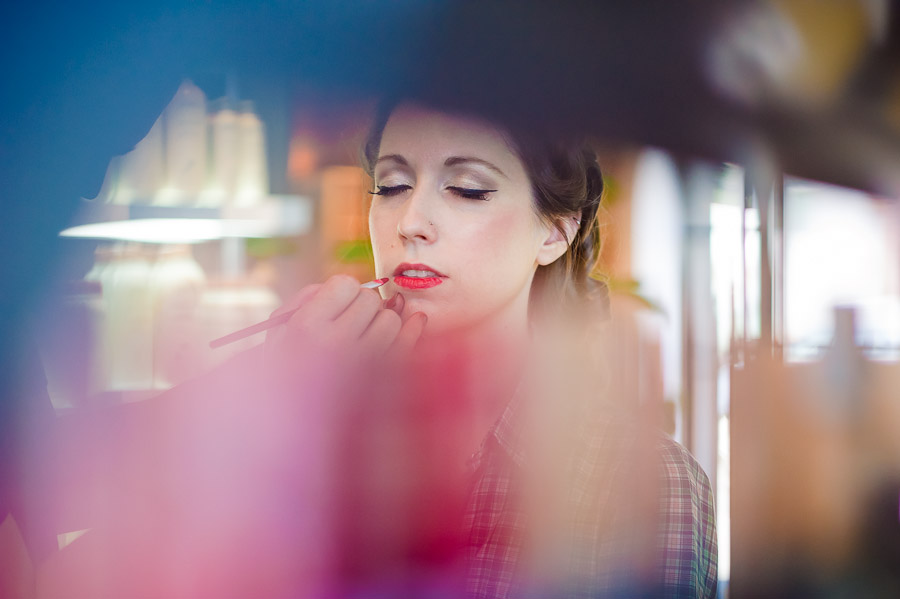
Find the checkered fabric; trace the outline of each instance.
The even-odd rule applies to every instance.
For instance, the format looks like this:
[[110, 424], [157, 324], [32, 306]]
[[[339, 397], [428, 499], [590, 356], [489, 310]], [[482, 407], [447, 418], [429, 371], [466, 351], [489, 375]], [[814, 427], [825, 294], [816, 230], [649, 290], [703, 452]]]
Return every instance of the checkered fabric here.
[[[516, 502], [517, 469], [528, 468], [529, 462], [520, 434], [521, 407], [512, 401], [470, 461], [472, 488], [464, 521], [468, 531], [467, 560], [467, 594], [474, 598], [537, 597], [618, 597], [715, 598], [717, 583], [717, 549], [714, 502], [708, 478], [688, 451], [661, 432], [641, 438], [639, 428], [608, 414], [583, 419], [579, 431], [573, 431], [577, 448], [571, 461], [571, 529], [564, 560], [567, 573], [549, 586], [527, 580], [523, 540], [529, 523]], [[635, 487], [636, 468], [649, 465], [651, 487]], [[641, 446], [654, 448], [652, 452], [640, 451]], [[644, 501], [649, 495], [656, 503]]]

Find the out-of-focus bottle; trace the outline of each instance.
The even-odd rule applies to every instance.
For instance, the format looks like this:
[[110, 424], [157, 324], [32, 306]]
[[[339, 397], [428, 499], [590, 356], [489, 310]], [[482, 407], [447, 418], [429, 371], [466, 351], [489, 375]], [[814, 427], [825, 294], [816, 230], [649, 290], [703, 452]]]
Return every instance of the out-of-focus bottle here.
[[105, 390], [108, 380], [108, 351], [105, 346], [106, 340], [104, 333], [107, 314], [106, 301], [103, 294], [103, 282], [114, 258], [113, 250], [110, 246], [99, 243], [94, 252], [94, 262], [90, 270], [83, 276], [83, 281], [96, 287], [87, 287], [93, 292], [85, 297], [86, 306], [91, 315], [89, 356], [90, 366], [88, 393], [92, 396]]
[[95, 248], [94, 255], [94, 261], [91, 268], [83, 278], [84, 281], [100, 283], [102, 285], [105, 270], [108, 268], [113, 258], [113, 251], [111, 247], [100, 244]]
[[856, 311], [847, 305], [834, 308], [835, 329], [832, 342], [823, 356], [822, 363], [826, 394], [823, 403], [836, 421], [846, 424], [856, 422], [864, 408], [862, 404], [860, 390], [863, 386], [866, 358], [856, 339]]
[[[160, 186], [164, 183], [165, 159], [163, 136], [163, 117], [159, 116], [143, 140], [139, 141], [133, 150], [111, 162], [109, 169], [118, 168], [114, 191], [111, 196], [112, 203], [120, 204], [138, 204], [151, 202]], [[104, 180], [104, 188], [108, 185]]]
[[119, 203], [119, 198], [117, 197], [123, 156], [113, 156], [107, 167], [99, 192], [92, 200], [99, 203]]
[[205, 184], [207, 175], [207, 134], [206, 97], [201, 89], [186, 79], [181, 85], [164, 112], [166, 143], [165, 161], [166, 169], [166, 185], [156, 193], [154, 204], [159, 205], [178, 205], [195, 204]]
[[115, 391], [148, 390], [153, 384], [152, 359], [153, 319], [151, 284], [151, 264], [146, 250], [136, 244], [115, 246], [113, 259], [102, 275], [103, 298], [106, 308], [106, 316], [103, 328], [102, 342], [107, 375], [106, 390]]
[[209, 175], [207, 187], [200, 197], [200, 206], [218, 207], [232, 202], [237, 186], [240, 134], [238, 120], [238, 113], [229, 106], [227, 99], [223, 98], [212, 103], [209, 118]]
[[205, 343], [196, 318], [205, 285], [205, 276], [201, 267], [194, 259], [190, 247], [186, 245], [161, 246], [152, 274], [154, 329], [153, 344], [154, 388], [166, 389], [185, 380], [191, 376], [197, 374]]
[[241, 111], [238, 117], [239, 140], [240, 138], [237, 186], [234, 202], [235, 206], [253, 206], [261, 202], [268, 194], [269, 188], [266, 162], [265, 135], [263, 123], [255, 112], [252, 102], [246, 101], [241, 103]]

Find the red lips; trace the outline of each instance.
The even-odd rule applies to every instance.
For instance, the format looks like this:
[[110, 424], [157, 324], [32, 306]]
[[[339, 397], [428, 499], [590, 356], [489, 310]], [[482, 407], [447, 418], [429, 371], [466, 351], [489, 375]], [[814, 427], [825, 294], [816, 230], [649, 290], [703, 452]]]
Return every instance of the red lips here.
[[[441, 284], [446, 276], [435, 269], [427, 265], [419, 263], [402, 263], [394, 270], [393, 277], [394, 283], [404, 288], [413, 290], [430, 288]], [[422, 277], [416, 277], [404, 276], [402, 273], [409, 270], [429, 271], [435, 273], [436, 276]]]

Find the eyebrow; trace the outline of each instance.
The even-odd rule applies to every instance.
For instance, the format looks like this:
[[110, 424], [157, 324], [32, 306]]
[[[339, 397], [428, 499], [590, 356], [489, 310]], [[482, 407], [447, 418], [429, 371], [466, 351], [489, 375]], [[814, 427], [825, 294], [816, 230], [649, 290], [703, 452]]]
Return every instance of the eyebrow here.
[[[445, 166], [450, 167], [469, 163], [481, 165], [491, 170], [508, 179], [508, 176], [503, 171], [493, 164], [485, 160], [473, 157], [453, 156], [448, 158], [444, 162]], [[376, 160], [376, 165], [384, 161], [392, 161], [403, 166], [409, 166], [408, 162], [402, 155], [396, 154], [383, 155]]]
[[384, 161], [388, 161], [388, 160], [396, 162], [401, 165], [405, 166], [409, 165], [407, 160], [402, 156], [398, 154], [390, 154], [378, 158], [375, 163], [376, 165]]
[[485, 160], [472, 157], [467, 157], [453, 156], [455, 157], [450, 157], [445, 160], [444, 165], [449, 167], [469, 163], [474, 163], [485, 167], [508, 179], [507, 175], [495, 165]]

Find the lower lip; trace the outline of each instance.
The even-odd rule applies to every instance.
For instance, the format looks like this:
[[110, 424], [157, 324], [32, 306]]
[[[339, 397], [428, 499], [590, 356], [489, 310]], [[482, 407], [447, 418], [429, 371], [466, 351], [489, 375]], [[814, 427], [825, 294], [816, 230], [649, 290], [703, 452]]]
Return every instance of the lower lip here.
[[425, 278], [403, 276], [402, 275], [393, 277], [393, 282], [397, 285], [409, 289], [425, 289], [437, 286], [442, 283], [443, 279], [440, 277], [423, 277]]

